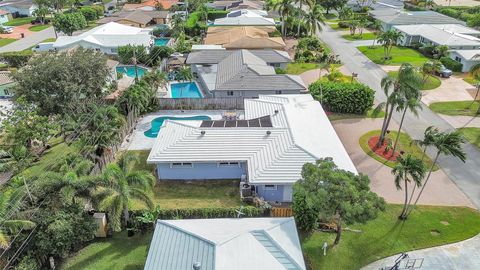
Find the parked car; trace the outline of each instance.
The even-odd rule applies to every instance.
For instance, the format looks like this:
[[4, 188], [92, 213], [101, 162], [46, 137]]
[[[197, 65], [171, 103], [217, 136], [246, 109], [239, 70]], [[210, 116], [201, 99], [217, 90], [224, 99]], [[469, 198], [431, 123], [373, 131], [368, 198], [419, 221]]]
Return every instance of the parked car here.
[[449, 69], [447, 68], [443, 65], [441, 65], [440, 69], [435, 72], [436, 74], [437, 75], [443, 78], [448, 78], [454, 73]]
[[14, 27], [10, 26], [1, 26], [1, 32], [4, 34], [8, 34], [13, 33]]
[[33, 46], [32, 51], [37, 52], [43, 52], [52, 51], [54, 50], [53, 46], [54, 42], [45, 42], [37, 44], [34, 48]]

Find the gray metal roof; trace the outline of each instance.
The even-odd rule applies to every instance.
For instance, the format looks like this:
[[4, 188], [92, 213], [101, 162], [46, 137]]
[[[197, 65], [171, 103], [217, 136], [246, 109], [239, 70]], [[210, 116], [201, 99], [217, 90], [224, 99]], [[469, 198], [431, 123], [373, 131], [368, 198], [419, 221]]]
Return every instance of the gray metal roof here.
[[465, 25], [465, 22], [463, 22], [445, 15], [432, 11], [406, 11], [394, 9], [382, 9], [378, 10], [374, 10], [369, 12], [371, 16], [385, 23], [393, 25], [400, 25], [423, 24], [460, 24]]
[[[216, 64], [220, 62], [235, 51], [221, 50], [201, 50], [189, 54], [186, 63], [189, 64]], [[262, 60], [267, 63], [288, 63], [292, 61], [289, 56], [286, 52], [277, 50], [266, 49], [264, 50], [248, 50], [248, 51]]]

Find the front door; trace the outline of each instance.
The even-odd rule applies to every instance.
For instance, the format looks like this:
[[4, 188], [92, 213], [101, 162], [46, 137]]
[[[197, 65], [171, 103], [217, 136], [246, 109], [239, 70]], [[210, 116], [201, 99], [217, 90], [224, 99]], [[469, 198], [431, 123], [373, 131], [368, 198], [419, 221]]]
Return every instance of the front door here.
[[290, 185], [284, 185], [283, 188], [283, 201], [286, 202], [292, 202], [292, 186]]

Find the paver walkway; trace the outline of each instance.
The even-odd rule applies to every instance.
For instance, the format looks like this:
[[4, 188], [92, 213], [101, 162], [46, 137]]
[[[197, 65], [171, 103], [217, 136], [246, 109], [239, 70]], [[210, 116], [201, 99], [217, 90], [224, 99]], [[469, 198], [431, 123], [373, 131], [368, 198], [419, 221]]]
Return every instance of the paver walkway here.
[[[423, 264], [420, 270], [457, 270], [480, 269], [480, 234], [472, 238], [461, 242], [409, 252], [408, 251], [409, 259], [423, 259]], [[395, 260], [400, 255], [395, 255], [375, 262], [362, 268], [362, 270], [377, 270], [386, 266], [392, 266]], [[402, 265], [406, 263], [406, 261], [402, 261]], [[408, 268], [399, 268], [403, 270]]]
[[[383, 102], [387, 99], [380, 87], [380, 81], [387, 74], [379, 66], [371, 61], [349, 42], [341, 38], [340, 34], [325, 25], [324, 30], [318, 33], [319, 37], [330, 46], [336, 55], [338, 53], [341, 60], [348, 69], [358, 74], [358, 80], [374, 89], [376, 93], [375, 97], [377, 102]], [[480, 166], [480, 151], [470, 143], [465, 143], [464, 148], [468, 157], [467, 161], [464, 163], [455, 158], [440, 156], [439, 163], [443, 170], [470, 199], [476, 207], [480, 207]], [[424, 130], [429, 126], [433, 125], [442, 130], [452, 130], [454, 127], [438, 115], [433, 112], [427, 107], [423, 105], [423, 110], [419, 112], [418, 118], [410, 112], [406, 114], [404, 129], [409, 135], [415, 139], [419, 139], [423, 138]], [[393, 116], [394, 121], [400, 122], [401, 114], [396, 112]], [[435, 154], [433, 148], [427, 152], [431, 157]], [[448, 195], [442, 194], [438, 194], [438, 196], [448, 197]], [[352, 130], [357, 129], [354, 126]]]
[[[367, 155], [359, 145], [359, 138], [370, 130], [381, 129], [382, 119], [352, 119], [333, 121], [332, 123], [339, 137], [359, 172], [361, 172], [369, 176], [371, 180], [371, 190], [385, 198], [388, 203], [403, 203], [404, 197], [404, 192], [396, 189], [390, 167], [386, 166]], [[420, 204], [434, 205], [465, 206], [473, 207], [472, 203], [446, 175], [441, 169], [432, 173], [431, 179], [425, 189], [419, 203]], [[394, 124], [390, 128], [398, 130], [398, 125]]]
[[309, 70], [299, 75], [307, 87], [312, 83], [318, 80], [320, 77], [325, 75], [326, 73], [327, 75], [327, 71], [323, 69], [312, 69], [314, 70]]
[[49, 28], [43, 30], [32, 34], [22, 39], [20, 39], [7, 45], [0, 48], [0, 53], [8, 52], [21, 51], [29, 48], [47, 39], [56, 37], [55, 34], [53, 27], [49, 27]]

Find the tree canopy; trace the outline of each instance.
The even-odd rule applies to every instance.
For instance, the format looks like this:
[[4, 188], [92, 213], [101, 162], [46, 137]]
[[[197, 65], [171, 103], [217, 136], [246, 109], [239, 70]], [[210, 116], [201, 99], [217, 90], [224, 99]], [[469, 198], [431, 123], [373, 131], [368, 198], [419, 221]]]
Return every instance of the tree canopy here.
[[76, 31], [80, 30], [86, 27], [87, 27], [87, 21], [84, 15], [80, 12], [74, 12], [72, 13], [59, 13], [55, 14], [53, 21], [53, 25], [56, 30], [64, 33], [70, 36]]

